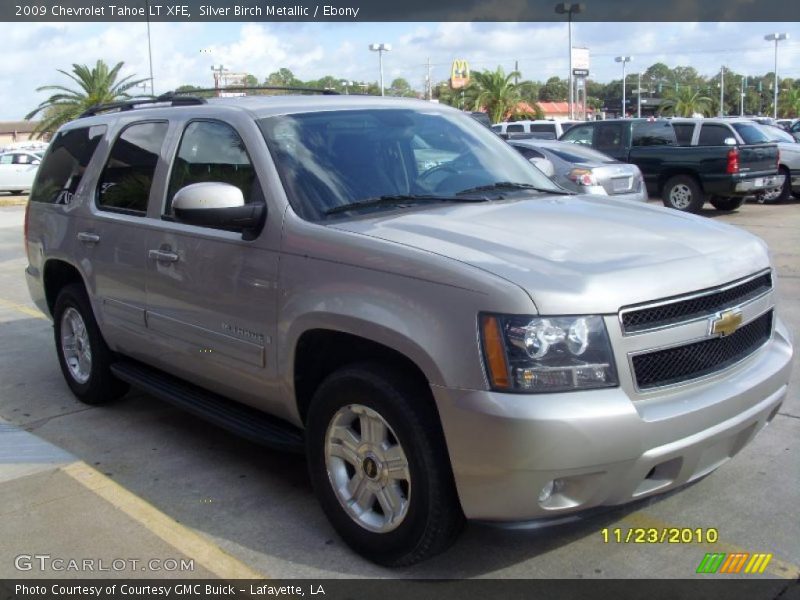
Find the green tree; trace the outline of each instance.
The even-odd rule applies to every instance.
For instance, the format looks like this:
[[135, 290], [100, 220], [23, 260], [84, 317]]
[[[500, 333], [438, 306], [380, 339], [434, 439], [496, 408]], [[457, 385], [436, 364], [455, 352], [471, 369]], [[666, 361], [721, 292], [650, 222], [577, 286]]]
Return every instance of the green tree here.
[[277, 71], [269, 74], [265, 80], [264, 85], [272, 86], [301, 87], [303, 86], [303, 82], [296, 78], [291, 70], [287, 68], [281, 68]]
[[522, 82], [515, 84], [513, 80], [521, 77], [519, 72], [513, 71], [506, 75], [502, 67], [498, 66], [495, 71], [486, 70], [473, 72], [470, 85], [464, 92], [468, 99], [467, 106], [471, 106], [473, 110], [483, 110], [487, 112], [492, 123], [497, 123], [509, 117], [521, 116], [519, 105], [522, 100], [521, 90], [531, 82]]
[[673, 116], [690, 117], [697, 113], [707, 116], [713, 114], [713, 100], [688, 87], [683, 87], [676, 91], [671, 91], [665, 95], [665, 99], [659, 108], [659, 113]]
[[43, 116], [33, 133], [40, 139], [47, 133], [53, 132], [65, 123], [77, 117], [88, 108], [95, 105], [128, 99], [132, 97], [127, 92], [147, 79], [132, 80], [133, 74], [118, 80], [119, 72], [125, 63], [119, 62], [112, 69], [102, 60], [98, 60], [93, 68], [86, 65], [73, 64], [72, 73], [59, 69], [58, 71], [76, 83], [78, 87], [74, 89], [60, 85], [50, 85], [39, 87], [35, 91], [56, 91], [24, 117], [29, 120], [41, 112]]
[[394, 79], [386, 92], [394, 96], [411, 97], [415, 97], [416, 93], [406, 79], [401, 78]]
[[539, 90], [539, 100], [552, 102], [559, 101], [565, 101], [568, 99], [569, 91], [569, 86], [568, 82], [557, 77], [550, 77]]
[[779, 116], [786, 118], [792, 118], [800, 115], [800, 88], [792, 88], [788, 89], [782, 90], [779, 99]]

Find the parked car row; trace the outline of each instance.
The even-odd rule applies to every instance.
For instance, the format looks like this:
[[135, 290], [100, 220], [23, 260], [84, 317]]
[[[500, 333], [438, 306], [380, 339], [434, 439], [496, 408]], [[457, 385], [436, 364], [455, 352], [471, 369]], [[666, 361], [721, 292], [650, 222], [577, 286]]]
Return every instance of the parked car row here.
[[43, 152], [26, 151], [18, 150], [0, 154], [0, 191], [21, 194], [29, 192], [32, 186], [38, 167], [42, 160]]

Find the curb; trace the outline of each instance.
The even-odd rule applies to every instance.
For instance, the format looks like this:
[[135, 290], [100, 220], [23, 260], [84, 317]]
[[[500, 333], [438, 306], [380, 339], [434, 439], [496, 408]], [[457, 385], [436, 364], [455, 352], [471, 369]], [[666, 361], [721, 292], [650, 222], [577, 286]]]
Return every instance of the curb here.
[[28, 196], [16, 196], [14, 197], [0, 197], [0, 207], [15, 206], [26, 206], [28, 202]]

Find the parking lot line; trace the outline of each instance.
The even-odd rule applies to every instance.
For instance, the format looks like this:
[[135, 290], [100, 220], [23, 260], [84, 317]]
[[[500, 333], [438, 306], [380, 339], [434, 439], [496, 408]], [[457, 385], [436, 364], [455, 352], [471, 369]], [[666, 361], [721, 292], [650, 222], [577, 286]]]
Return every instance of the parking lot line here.
[[[652, 528], [659, 530], [676, 528], [677, 527], [640, 511], [624, 516], [621, 521], [630, 527], [647, 529]], [[768, 565], [766, 572], [778, 577], [788, 579], [797, 579], [800, 575], [800, 568], [796, 565], [779, 560], [773, 556]], [[718, 553], [735, 554], [751, 553], [755, 550], [759, 552], [769, 552], [769, 549], [746, 549], [721, 541], [713, 543], [701, 543], [693, 544], [693, 547], [700, 547], [712, 552]]]
[[46, 320], [47, 318], [43, 313], [36, 309], [28, 306], [11, 302], [0, 297], [0, 307], [9, 308], [30, 316]]
[[222, 579], [265, 579], [266, 577], [229, 554], [212, 542], [177, 522], [143, 499], [137, 496], [82, 461], [76, 461], [59, 469], [95, 494], [108, 502], [180, 552], [192, 559]]

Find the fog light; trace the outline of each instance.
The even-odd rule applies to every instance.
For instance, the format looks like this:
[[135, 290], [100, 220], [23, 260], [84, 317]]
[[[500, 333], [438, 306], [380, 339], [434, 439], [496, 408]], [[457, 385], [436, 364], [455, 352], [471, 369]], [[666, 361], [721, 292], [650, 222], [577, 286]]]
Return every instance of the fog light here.
[[563, 480], [559, 479], [554, 480], [550, 481], [541, 489], [538, 499], [540, 504], [543, 504], [549, 501], [553, 494], [558, 493], [563, 487]]

